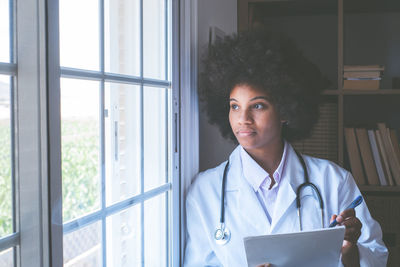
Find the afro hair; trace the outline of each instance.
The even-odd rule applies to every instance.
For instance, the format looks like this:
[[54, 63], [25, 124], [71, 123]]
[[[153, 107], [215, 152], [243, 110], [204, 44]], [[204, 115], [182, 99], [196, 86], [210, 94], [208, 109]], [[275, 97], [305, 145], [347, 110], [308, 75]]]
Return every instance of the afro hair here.
[[318, 118], [318, 107], [321, 97], [321, 91], [329, 85], [329, 81], [323, 76], [317, 67], [303, 56], [292, 40], [280, 34], [269, 32], [263, 29], [257, 29], [225, 37], [210, 45], [202, 58], [203, 68], [199, 75], [199, 95], [205, 106], [210, 123], [218, 126], [223, 137], [236, 140], [229, 123], [229, 96], [232, 89], [237, 85], [245, 84], [259, 88], [267, 93], [276, 107], [282, 119], [288, 121], [283, 127], [282, 136], [289, 141], [296, 141], [308, 137]]

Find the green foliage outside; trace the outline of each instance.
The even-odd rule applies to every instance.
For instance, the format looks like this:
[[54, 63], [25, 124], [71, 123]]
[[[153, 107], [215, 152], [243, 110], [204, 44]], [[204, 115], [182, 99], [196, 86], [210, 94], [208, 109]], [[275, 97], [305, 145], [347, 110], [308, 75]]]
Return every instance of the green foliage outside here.
[[65, 222], [83, 215], [100, 207], [100, 181], [99, 158], [100, 153], [99, 144], [99, 126], [97, 121], [89, 120], [62, 120], [62, 174], [63, 208], [63, 221]]
[[[88, 120], [84, 121], [70, 120], [64, 120], [62, 123], [62, 163], [63, 221], [65, 222], [83, 215], [100, 207], [100, 183], [99, 160], [100, 151], [99, 148], [99, 127], [98, 122]], [[11, 163], [10, 130], [9, 121], [0, 121], [0, 237], [7, 235], [12, 233], [12, 201], [11, 178]]]
[[0, 123], [0, 237], [7, 235], [12, 233], [12, 203], [11, 170], [11, 163], [10, 126], [8, 120], [2, 120]]

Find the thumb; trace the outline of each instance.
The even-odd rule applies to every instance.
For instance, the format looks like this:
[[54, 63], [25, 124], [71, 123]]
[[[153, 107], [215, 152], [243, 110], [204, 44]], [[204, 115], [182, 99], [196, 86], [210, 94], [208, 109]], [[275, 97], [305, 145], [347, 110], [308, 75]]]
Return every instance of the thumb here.
[[337, 215], [335, 214], [331, 216], [330, 223], [332, 223], [337, 217]]

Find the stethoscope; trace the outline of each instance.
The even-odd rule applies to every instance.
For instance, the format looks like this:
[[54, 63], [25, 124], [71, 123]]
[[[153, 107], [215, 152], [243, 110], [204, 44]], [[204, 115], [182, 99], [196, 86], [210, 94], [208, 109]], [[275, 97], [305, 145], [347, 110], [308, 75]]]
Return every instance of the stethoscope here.
[[[321, 228], [324, 228], [324, 222], [323, 201], [319, 190], [314, 184], [309, 181], [309, 177], [305, 162], [303, 158], [300, 153], [295, 150], [297, 156], [302, 166], [304, 174], [304, 178], [305, 182], [300, 185], [297, 189], [296, 196], [296, 205], [298, 213], [300, 231], [302, 231], [301, 206], [301, 194], [302, 190], [308, 186], [312, 188], [312, 189], [317, 195], [319, 203], [321, 215]], [[230, 241], [231, 235], [230, 229], [226, 227], [225, 222], [225, 209], [224, 205], [225, 197], [225, 187], [228, 169], [229, 167], [229, 159], [224, 169], [223, 177], [222, 182], [221, 199], [220, 210], [221, 211], [220, 216], [220, 225], [216, 229], [214, 234], [214, 238], [217, 244], [224, 245]]]

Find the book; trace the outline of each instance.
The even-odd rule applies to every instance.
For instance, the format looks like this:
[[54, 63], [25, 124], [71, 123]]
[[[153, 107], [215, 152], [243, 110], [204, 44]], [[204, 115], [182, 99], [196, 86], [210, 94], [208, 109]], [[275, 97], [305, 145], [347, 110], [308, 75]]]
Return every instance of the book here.
[[385, 123], [378, 123], [378, 130], [380, 131], [383, 142], [384, 147], [386, 152], [387, 152], [389, 164], [394, 180], [397, 185], [400, 185], [400, 164], [398, 160], [397, 159], [394, 149], [391, 142], [390, 137], [389, 129], [387, 128]]
[[384, 147], [383, 142], [380, 131], [379, 130], [375, 130], [375, 134], [379, 152], [380, 152], [380, 155], [383, 162], [383, 165], [387, 180], [390, 186], [394, 186], [395, 185], [391, 172], [389, 164], [387, 152], [386, 152]]
[[369, 80], [343, 80], [343, 89], [360, 89], [371, 90], [375, 90], [379, 89], [380, 85], [380, 80], [371, 80], [367, 79]]
[[345, 71], [343, 76], [345, 79], [348, 78], [379, 78], [382, 76], [382, 72], [380, 71]]
[[371, 148], [372, 154], [377, 172], [378, 174], [379, 181], [382, 186], [387, 186], [388, 184], [387, 179], [386, 181], [387, 174], [386, 176], [385, 171], [382, 165], [381, 157], [379, 151], [376, 138], [375, 135], [374, 130], [368, 130], [368, 135], [369, 141]]
[[391, 142], [392, 146], [393, 146], [397, 161], [399, 162], [399, 166], [400, 164], [400, 147], [399, 142], [397, 137], [396, 132], [394, 129], [390, 129], [389, 132]]
[[344, 65], [344, 71], [379, 71], [384, 71], [384, 66], [382, 65]]
[[358, 143], [362, 161], [363, 163], [364, 169], [367, 179], [369, 185], [380, 185], [380, 184], [377, 171], [375, 165], [370, 145], [368, 136], [367, 131], [365, 128], [356, 128], [355, 131]]
[[364, 185], [367, 183], [366, 182], [361, 161], [360, 154], [355, 133], [354, 128], [344, 128], [346, 145], [349, 157], [351, 170], [355, 180], [358, 185]]

